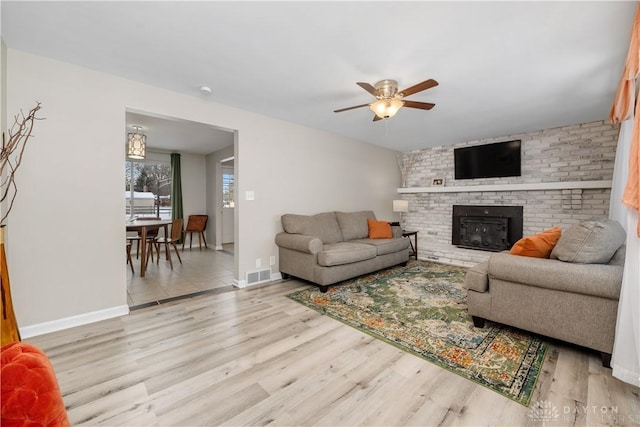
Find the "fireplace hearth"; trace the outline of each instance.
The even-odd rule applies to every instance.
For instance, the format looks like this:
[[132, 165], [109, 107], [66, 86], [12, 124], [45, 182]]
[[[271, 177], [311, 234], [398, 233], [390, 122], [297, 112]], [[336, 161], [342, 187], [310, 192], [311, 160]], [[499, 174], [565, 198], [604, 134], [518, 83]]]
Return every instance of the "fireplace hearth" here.
[[452, 219], [452, 244], [462, 248], [475, 249], [489, 251], [500, 251], [509, 249], [518, 240], [522, 238], [523, 228], [523, 206], [488, 206], [454, 205]]

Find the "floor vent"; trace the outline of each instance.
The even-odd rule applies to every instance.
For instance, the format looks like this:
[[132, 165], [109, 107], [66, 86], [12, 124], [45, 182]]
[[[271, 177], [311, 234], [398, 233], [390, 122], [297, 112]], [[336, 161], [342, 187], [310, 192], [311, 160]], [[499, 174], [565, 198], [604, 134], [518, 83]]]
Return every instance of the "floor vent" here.
[[265, 282], [271, 280], [271, 268], [257, 270], [246, 273], [246, 284], [248, 285]]

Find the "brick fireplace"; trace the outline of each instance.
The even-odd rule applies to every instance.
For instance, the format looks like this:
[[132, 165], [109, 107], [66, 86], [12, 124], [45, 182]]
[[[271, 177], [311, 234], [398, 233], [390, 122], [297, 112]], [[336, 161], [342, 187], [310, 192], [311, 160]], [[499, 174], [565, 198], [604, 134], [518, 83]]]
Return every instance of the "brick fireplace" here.
[[[412, 165], [406, 177], [407, 187], [399, 190], [399, 196], [409, 202], [409, 212], [403, 213], [402, 224], [405, 229], [419, 231], [419, 259], [430, 259], [440, 262], [469, 266], [487, 259], [492, 251], [463, 248], [454, 243], [453, 217], [454, 205], [471, 205], [484, 207], [517, 206], [522, 208], [522, 236], [531, 235], [556, 226], [567, 227], [587, 218], [608, 215], [610, 190], [619, 126], [599, 121], [588, 123], [456, 144], [403, 153], [402, 160]], [[455, 180], [453, 150], [459, 147], [497, 142], [514, 139], [522, 139], [522, 176], [516, 177]], [[430, 187], [433, 177], [444, 177], [445, 187]]]

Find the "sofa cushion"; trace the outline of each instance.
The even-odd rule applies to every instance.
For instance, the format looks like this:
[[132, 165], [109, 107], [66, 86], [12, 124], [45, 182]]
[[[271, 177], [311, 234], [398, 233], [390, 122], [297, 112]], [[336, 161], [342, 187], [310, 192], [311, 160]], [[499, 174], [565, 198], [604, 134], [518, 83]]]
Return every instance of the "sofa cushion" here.
[[403, 238], [395, 238], [391, 239], [362, 239], [354, 240], [353, 243], [358, 243], [370, 245], [375, 247], [377, 255], [383, 255], [398, 252], [407, 249], [409, 246], [409, 239]]
[[318, 237], [325, 244], [332, 244], [342, 241], [342, 235], [337, 221], [335, 212], [327, 212], [310, 216], [306, 215], [288, 214], [282, 215], [281, 220], [283, 228], [287, 233], [308, 235]]
[[318, 264], [325, 267], [347, 264], [374, 258], [376, 257], [376, 248], [370, 245], [347, 242], [341, 242], [334, 244], [328, 244], [324, 245], [323, 250], [318, 255]]
[[601, 264], [609, 262], [619, 247], [624, 243], [626, 236], [624, 229], [616, 220], [604, 219], [593, 219], [581, 222], [563, 233], [551, 254], [551, 259], [557, 259], [568, 262], [590, 264], [594, 263]]
[[362, 211], [358, 212], [335, 212], [340, 230], [342, 234], [342, 240], [347, 241], [357, 239], [367, 238], [369, 231], [367, 221], [369, 219], [375, 219], [375, 214], [371, 211]]
[[488, 273], [490, 282], [497, 280], [559, 291], [576, 293], [618, 300], [622, 281], [623, 268], [619, 266], [603, 264], [586, 264], [570, 263], [552, 259], [530, 258], [510, 255], [506, 252], [492, 254], [488, 261]]
[[531, 236], [527, 236], [517, 241], [510, 250], [510, 254], [515, 255], [542, 258], [549, 258], [552, 251], [561, 236], [561, 227], [556, 227]]
[[368, 237], [371, 239], [392, 239], [393, 235], [390, 223], [386, 221], [377, 221], [372, 219], [368, 219]]

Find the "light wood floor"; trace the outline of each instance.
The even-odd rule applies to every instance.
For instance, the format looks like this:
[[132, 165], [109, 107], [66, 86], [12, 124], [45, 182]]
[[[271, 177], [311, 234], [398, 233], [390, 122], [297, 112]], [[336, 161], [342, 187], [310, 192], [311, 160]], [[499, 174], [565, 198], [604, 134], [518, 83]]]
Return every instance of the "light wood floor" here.
[[173, 265], [173, 271], [168, 261], [164, 257], [164, 248], [159, 262], [150, 262], [144, 278], [140, 277], [140, 260], [136, 259], [134, 247], [133, 259], [135, 273], [131, 272], [130, 268], [127, 264], [127, 293], [128, 305], [132, 307], [177, 297], [184, 295], [232, 286], [234, 277], [234, 244], [225, 244], [222, 251], [207, 249], [199, 249], [195, 246], [190, 250], [187, 245], [184, 251], [178, 247], [183, 263], [180, 263], [173, 249], [171, 250]]
[[[309, 285], [293, 280], [287, 280], [252, 288], [227, 290], [133, 311], [129, 315], [30, 339], [48, 353], [56, 371], [72, 425], [102, 425], [113, 426], [320, 425], [324, 426], [377, 425], [465, 426], [469, 425], [542, 426], [542, 420], [531, 418], [529, 409], [476, 384], [290, 300], [284, 295]], [[640, 390], [611, 377], [611, 370], [603, 368], [597, 355], [563, 344], [553, 342], [531, 403], [543, 401], [552, 405], [545, 426], [625, 425], [636, 426], [640, 423]]]

